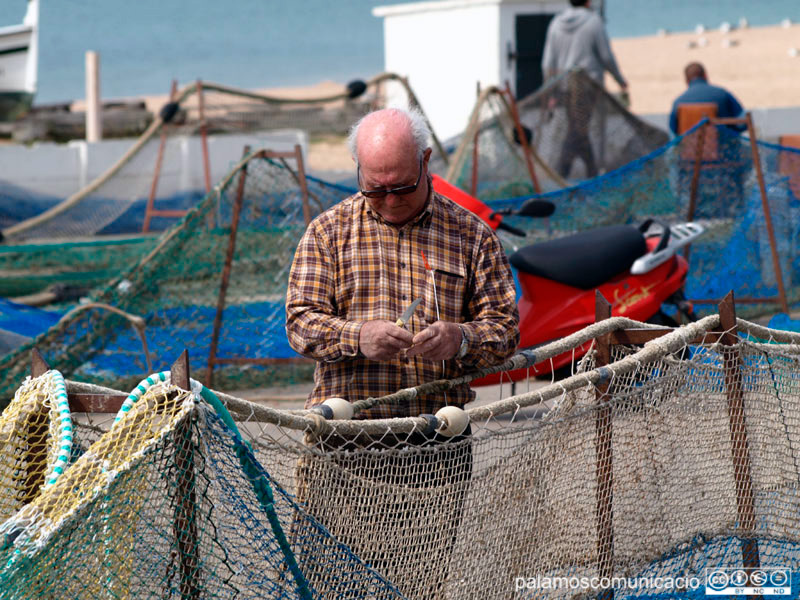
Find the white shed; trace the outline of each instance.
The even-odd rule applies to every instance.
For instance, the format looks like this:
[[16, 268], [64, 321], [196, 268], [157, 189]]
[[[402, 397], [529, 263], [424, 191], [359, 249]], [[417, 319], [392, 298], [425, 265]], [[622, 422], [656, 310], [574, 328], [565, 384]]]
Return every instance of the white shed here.
[[[538, 88], [542, 83], [541, 60], [547, 26], [554, 15], [569, 6], [568, 0], [441, 0], [374, 7], [372, 15], [384, 18], [385, 69], [407, 77], [439, 137], [446, 139], [461, 132], [465, 127], [476, 98], [477, 84], [503, 86], [508, 80], [516, 97], [523, 97]], [[393, 98], [406, 98], [390, 86], [387, 90], [391, 104]], [[592, 2], [593, 8], [601, 3]]]

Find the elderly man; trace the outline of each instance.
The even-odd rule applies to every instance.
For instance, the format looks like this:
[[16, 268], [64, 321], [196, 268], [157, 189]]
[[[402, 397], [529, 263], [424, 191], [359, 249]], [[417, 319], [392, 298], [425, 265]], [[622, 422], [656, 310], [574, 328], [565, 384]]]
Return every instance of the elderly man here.
[[[431, 380], [454, 377], [469, 369], [500, 363], [514, 352], [519, 340], [515, 290], [506, 256], [496, 236], [479, 218], [433, 191], [428, 166], [431, 153], [428, 127], [419, 112], [388, 109], [368, 114], [353, 129], [350, 140], [360, 191], [317, 217], [309, 226], [298, 247], [290, 273], [286, 307], [288, 341], [297, 352], [316, 360], [315, 386], [305, 406], [312, 407], [330, 397], [343, 397], [351, 402], [384, 395]], [[410, 597], [433, 598], [442, 595], [472, 470], [472, 447], [468, 431], [452, 438], [420, 431], [407, 435], [360, 435], [353, 438], [307, 436], [307, 442], [330, 455], [329, 460], [301, 460], [297, 474], [298, 495], [310, 511], [339, 538]], [[442, 394], [421, 395], [401, 405], [378, 405], [357, 415], [361, 418], [406, 417], [435, 412], [446, 404], [462, 406], [475, 396], [467, 384]], [[398, 327], [396, 320], [415, 299], [422, 299], [407, 323]], [[308, 575], [316, 590], [325, 589], [327, 575], [316, 571]]]
[[[465, 370], [500, 363], [514, 352], [519, 339], [515, 289], [505, 253], [493, 232], [476, 216], [433, 191], [428, 168], [431, 150], [428, 146], [429, 130], [420, 113], [388, 108], [365, 116], [353, 129], [350, 146], [356, 163], [360, 191], [313, 220], [300, 242], [290, 274], [286, 308], [288, 341], [297, 352], [318, 361], [314, 388], [307, 402], [307, 408], [334, 396], [353, 401], [384, 395], [428, 381], [458, 376]], [[406, 405], [371, 408], [364, 417], [401, 417], [432, 413], [446, 404], [444, 395], [421, 395]], [[462, 406], [475, 397], [467, 384], [447, 393], [447, 403]], [[394, 324], [406, 307], [419, 297], [423, 300], [404, 328]]]

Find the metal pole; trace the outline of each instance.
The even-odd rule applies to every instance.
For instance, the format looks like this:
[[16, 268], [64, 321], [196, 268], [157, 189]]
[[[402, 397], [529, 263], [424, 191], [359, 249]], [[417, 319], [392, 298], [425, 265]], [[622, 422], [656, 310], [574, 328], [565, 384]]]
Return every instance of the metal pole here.
[[201, 79], [198, 79], [196, 85], [198, 97], [199, 112], [201, 139], [205, 184], [206, 193], [211, 192], [211, 184], [210, 163], [207, 139], [207, 125], [205, 117], [204, 97]]
[[309, 197], [303, 159], [301, 146], [298, 143], [294, 148], [298, 172], [297, 180], [301, 189], [303, 212], [304, 220], [307, 227], [311, 223], [311, 212], [309, 202]]
[[[196, 480], [194, 466], [195, 447], [192, 440], [192, 423], [191, 415], [187, 415], [175, 428], [174, 437], [176, 443], [175, 454], [175, 465], [177, 475], [175, 517], [173, 524], [174, 533], [180, 557], [180, 589], [181, 599], [200, 599], [199, 570], [199, 547], [197, 535], [196, 492]], [[183, 390], [190, 390], [188, 353], [185, 349], [178, 359], [171, 367], [171, 383]]]
[[[235, 248], [247, 172], [248, 163], [244, 163], [241, 169], [234, 203], [230, 234], [220, 286], [211, 342], [209, 353], [206, 378], [206, 387], [211, 388], [213, 384], [213, 373], [216, 357], [227, 291]], [[243, 156], [248, 156], [251, 150], [249, 146], [245, 146]]]
[[745, 118], [747, 125], [751, 148], [753, 162], [757, 177], [767, 231], [769, 236], [772, 258], [781, 306], [783, 311], [788, 314], [789, 310], [780, 263], [766, 190], [763, 173], [760, 161], [760, 157], [754, 130], [751, 113], [747, 112]]
[[540, 195], [541, 189], [535, 171], [529, 145], [523, 130], [519, 115], [518, 109], [515, 98], [510, 88], [510, 84], [507, 79], [505, 92], [508, 97], [511, 115], [522, 147], [527, 169], [536, 193]]
[[[612, 445], [613, 423], [611, 409], [608, 405], [610, 384], [606, 382], [596, 386], [596, 398], [599, 405], [596, 418], [596, 435], [595, 439], [597, 488], [596, 493], [596, 522], [598, 533], [598, 574], [600, 579], [611, 578], [613, 570], [613, 463]], [[607, 334], [597, 338], [596, 367], [606, 366], [610, 361], [610, 338]], [[596, 322], [610, 318], [612, 313], [611, 306], [597, 289], [596, 294]], [[598, 600], [613, 600], [615, 591], [609, 588], [602, 590], [598, 596]]]
[[720, 330], [726, 334], [721, 338], [722, 352], [725, 368], [725, 387], [728, 404], [731, 450], [736, 488], [737, 514], [739, 525], [743, 533], [742, 548], [743, 565], [747, 569], [756, 569], [761, 565], [757, 540], [747, 537], [753, 534], [755, 527], [755, 513], [751, 466], [742, 385], [741, 361], [739, 353], [735, 346], [738, 342], [735, 308], [733, 292], [729, 292], [718, 307], [720, 318]]
[[[479, 152], [480, 119], [475, 120], [475, 130], [473, 136], [473, 150], [471, 176], [470, 192], [473, 197], [477, 197], [477, 184], [478, 174]], [[481, 97], [480, 82], [477, 82], [477, 94], [479, 104]], [[480, 105], [475, 109], [480, 110]]]
[[[696, 210], [697, 200], [697, 194], [699, 182], [700, 167], [704, 150], [706, 128], [711, 126], [710, 122], [705, 123], [707, 124], [702, 125], [697, 133], [697, 145], [693, 172], [690, 189], [690, 196], [687, 214], [687, 221], [693, 221]], [[689, 260], [691, 244], [687, 244], [684, 250], [684, 259]]]
[[[144, 233], [148, 232], [153, 211], [154, 211], [154, 205], [163, 159], [164, 150], [167, 138], [166, 131], [167, 124], [162, 124], [159, 147], [155, 165], [153, 178], [146, 208], [145, 216], [142, 231]], [[169, 101], [172, 102], [177, 91], [177, 81], [173, 79], [169, 96]]]

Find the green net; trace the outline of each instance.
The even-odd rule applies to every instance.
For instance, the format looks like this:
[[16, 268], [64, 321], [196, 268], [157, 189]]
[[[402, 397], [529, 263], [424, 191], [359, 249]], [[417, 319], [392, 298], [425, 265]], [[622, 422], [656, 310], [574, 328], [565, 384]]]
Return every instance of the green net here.
[[0, 245], [0, 297], [15, 297], [31, 295], [53, 286], [70, 286], [84, 290], [103, 285], [134, 264], [145, 254], [153, 248], [158, 240], [158, 234], [110, 239], [103, 239], [8, 245]]
[[[193, 372], [200, 377], [206, 376], [236, 199], [241, 197], [241, 209], [224, 304], [219, 323], [215, 354], [218, 359], [234, 361], [217, 365], [214, 375], [216, 387], [255, 387], [309, 380], [314, 367], [289, 348], [284, 329], [284, 301], [289, 269], [295, 248], [305, 228], [303, 195], [299, 176], [284, 159], [266, 159], [255, 153], [234, 167], [230, 174], [175, 227], [162, 236], [154, 249], [133, 267], [92, 293], [88, 307], [68, 315], [33, 342], [51, 365], [73, 378], [91, 382], [131, 386], [150, 370], [139, 335], [126, 317], [95, 306], [102, 304], [144, 318], [146, 342], [155, 351], [151, 368], [162, 369], [158, 356], [174, 356], [189, 347]], [[310, 178], [306, 181], [309, 214], [313, 216], [350, 194], [347, 190]], [[28, 345], [0, 360], [1, 397], [8, 398], [27, 368]], [[255, 359], [242, 365], [237, 359]]]

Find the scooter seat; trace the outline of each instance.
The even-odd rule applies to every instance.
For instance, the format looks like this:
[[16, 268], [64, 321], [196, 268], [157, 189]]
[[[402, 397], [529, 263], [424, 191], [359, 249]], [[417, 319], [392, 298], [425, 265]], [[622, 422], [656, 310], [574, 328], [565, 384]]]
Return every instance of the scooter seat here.
[[644, 236], [634, 225], [617, 225], [598, 228], [568, 236], [524, 247], [511, 255], [509, 259], [510, 263], [520, 271], [582, 289], [592, 289], [608, 281], [620, 273], [629, 269], [635, 260], [647, 252], [647, 247]]

